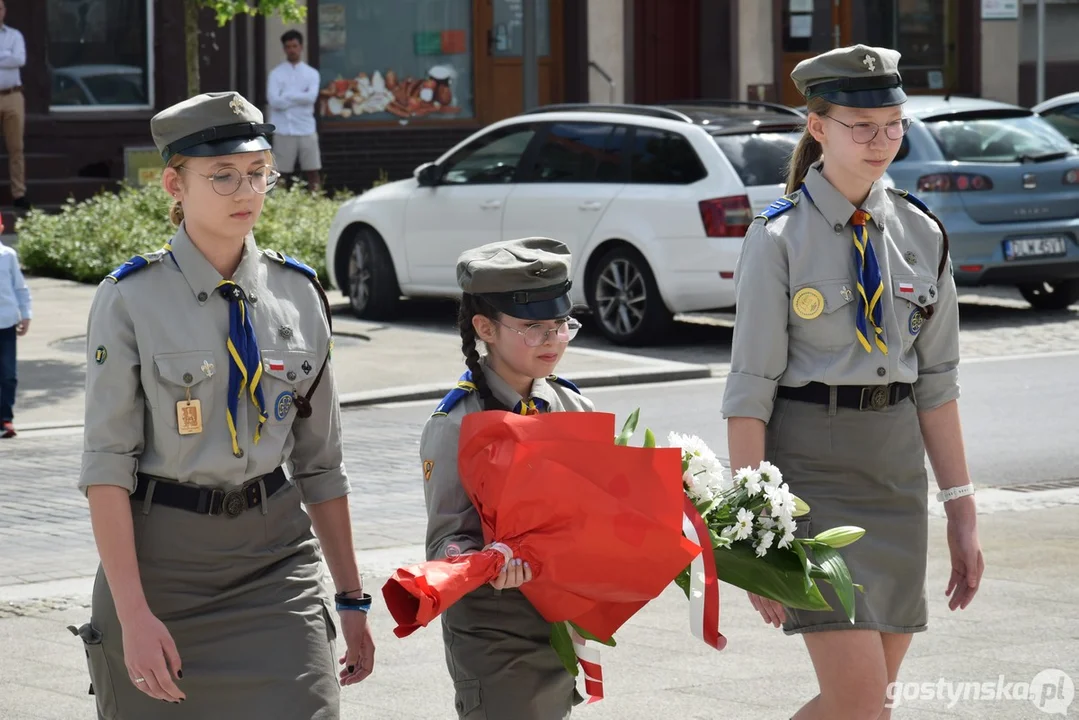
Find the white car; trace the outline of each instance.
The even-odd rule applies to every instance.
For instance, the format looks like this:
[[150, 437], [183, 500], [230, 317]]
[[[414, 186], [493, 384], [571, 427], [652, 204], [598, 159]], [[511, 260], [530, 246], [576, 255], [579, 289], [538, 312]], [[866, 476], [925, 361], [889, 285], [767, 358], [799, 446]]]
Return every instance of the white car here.
[[459, 297], [454, 264], [463, 250], [494, 241], [532, 236], [547, 236], [565, 242], [572, 251], [573, 302], [588, 305], [602, 334], [618, 344], [646, 344], [659, 338], [676, 313], [731, 308], [734, 304], [734, 270], [744, 235], [755, 214], [783, 193], [783, 172], [805, 119], [797, 110], [771, 104], [711, 101], [670, 106], [549, 106], [487, 126], [431, 163], [420, 166], [412, 178], [382, 185], [344, 203], [332, 223], [326, 250], [327, 267], [336, 286], [349, 296], [354, 311], [363, 318], [389, 319], [402, 296]]
[[1031, 108], [1033, 112], [1037, 113], [1068, 138], [1074, 145], [1079, 146], [1079, 92], [1072, 92], [1051, 98]]

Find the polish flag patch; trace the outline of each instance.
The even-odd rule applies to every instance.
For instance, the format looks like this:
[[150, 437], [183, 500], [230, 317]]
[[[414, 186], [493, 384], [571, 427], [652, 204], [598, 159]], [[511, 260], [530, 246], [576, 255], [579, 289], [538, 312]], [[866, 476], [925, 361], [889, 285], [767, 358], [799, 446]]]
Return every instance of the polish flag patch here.
[[914, 293], [914, 286], [909, 283], [899, 283], [898, 289], [900, 293]]
[[280, 361], [267, 360], [265, 364], [267, 370], [272, 371], [285, 371], [285, 364]]

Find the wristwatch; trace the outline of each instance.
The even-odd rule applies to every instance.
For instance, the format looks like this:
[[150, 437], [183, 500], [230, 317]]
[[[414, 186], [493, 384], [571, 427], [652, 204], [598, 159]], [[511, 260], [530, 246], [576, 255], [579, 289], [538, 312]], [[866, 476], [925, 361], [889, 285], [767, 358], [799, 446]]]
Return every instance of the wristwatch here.
[[948, 488], [937, 493], [937, 501], [945, 502], [970, 495], [974, 495], [974, 485], [969, 483], [966, 485]]

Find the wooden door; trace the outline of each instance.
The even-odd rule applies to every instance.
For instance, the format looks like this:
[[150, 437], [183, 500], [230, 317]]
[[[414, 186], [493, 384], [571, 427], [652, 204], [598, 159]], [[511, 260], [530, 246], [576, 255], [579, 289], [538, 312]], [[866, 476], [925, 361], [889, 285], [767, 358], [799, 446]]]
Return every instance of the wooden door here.
[[[522, 26], [523, 0], [475, 0], [476, 34], [477, 103], [481, 120], [490, 123], [519, 114], [523, 108], [523, 30]], [[536, 0], [538, 71], [538, 103], [542, 105], [561, 102], [564, 95], [563, 87], [564, 75], [563, 69], [564, 55], [563, 0]]]
[[[634, 102], [642, 104], [650, 104], [698, 98], [700, 94], [700, 29], [699, 24], [701, 0], [637, 0], [634, 4]], [[724, 34], [717, 29], [717, 43]]]
[[781, 53], [779, 85], [779, 102], [793, 106], [805, 105], [805, 100], [789, 77], [799, 62], [831, 49], [851, 44], [852, 10], [854, 0], [779, 0], [775, 3], [781, 7]]

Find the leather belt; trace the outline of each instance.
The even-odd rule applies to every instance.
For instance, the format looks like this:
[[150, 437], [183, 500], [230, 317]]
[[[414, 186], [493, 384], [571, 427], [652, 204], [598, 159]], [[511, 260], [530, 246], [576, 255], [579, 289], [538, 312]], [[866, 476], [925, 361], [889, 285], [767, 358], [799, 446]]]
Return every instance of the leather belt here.
[[[913, 386], [908, 383], [893, 383], [889, 385], [873, 386], [836, 386], [836, 406], [863, 410], [879, 410], [902, 402], [913, 394]], [[781, 398], [826, 405], [830, 405], [831, 385], [813, 382], [801, 387], [779, 386], [777, 394]]]
[[[156, 481], [151, 502], [204, 515], [224, 515], [235, 518], [246, 510], [255, 508], [288, 484], [284, 471], [280, 466], [272, 472], [249, 481], [239, 488], [227, 491], [159, 478], [138, 473], [135, 490], [131, 496], [132, 500], [140, 501], [145, 499], [151, 481]], [[261, 491], [264, 484], [266, 492], [265, 499]]]
[[6, 95], [17, 92], [21, 92], [22, 88], [21, 86], [15, 86], [15, 87], [4, 89], [0, 89], [0, 96]]

